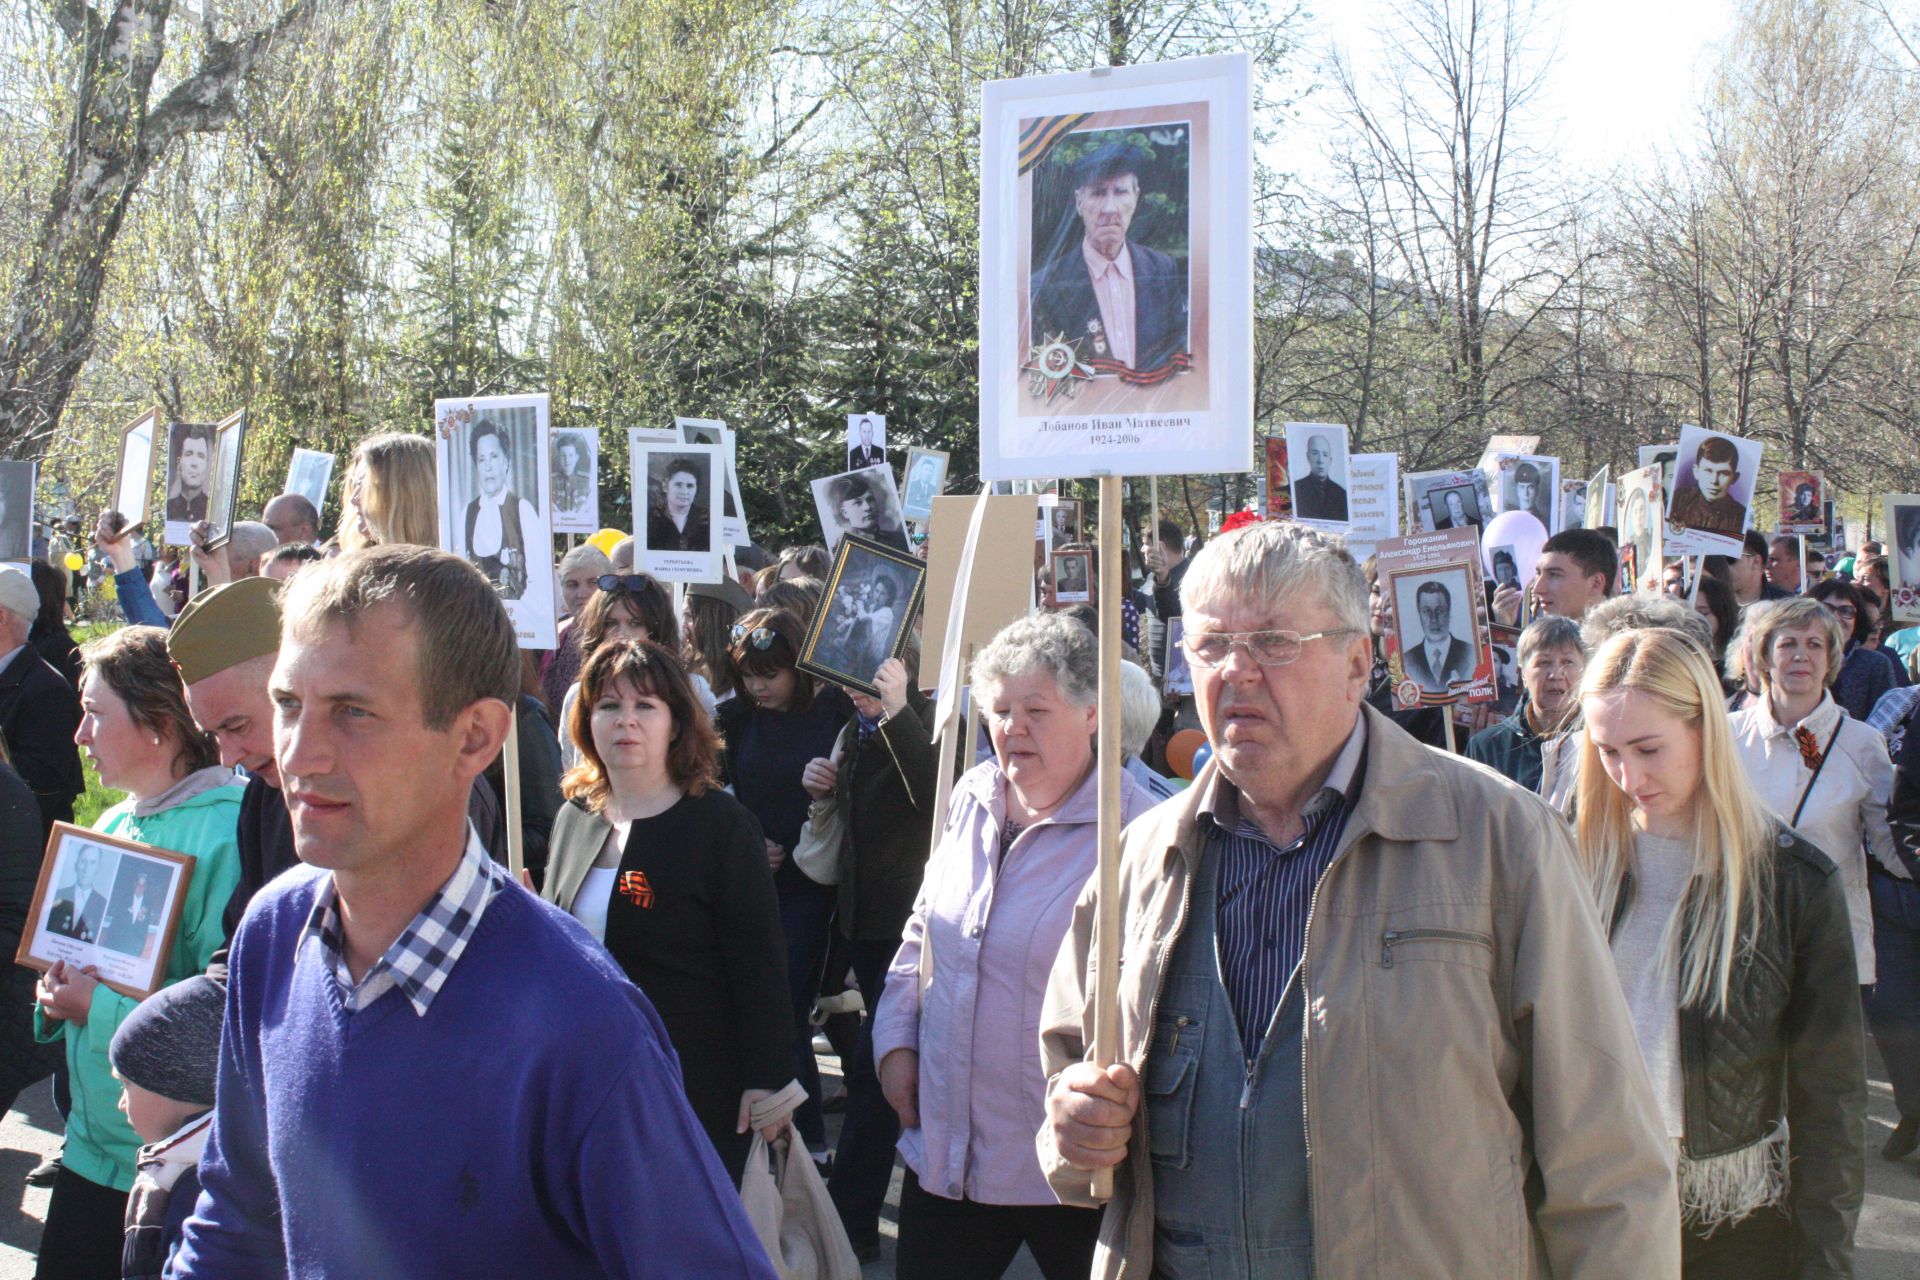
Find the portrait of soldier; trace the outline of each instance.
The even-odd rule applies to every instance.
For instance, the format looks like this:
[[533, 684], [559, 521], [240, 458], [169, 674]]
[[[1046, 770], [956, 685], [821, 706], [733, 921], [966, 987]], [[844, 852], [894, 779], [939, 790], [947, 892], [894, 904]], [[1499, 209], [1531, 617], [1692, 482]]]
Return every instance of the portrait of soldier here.
[[1031, 342], [1036, 346], [1057, 338], [1072, 343], [1080, 359], [1095, 366], [1105, 361], [1136, 370], [1154, 370], [1188, 349], [1188, 287], [1185, 264], [1134, 239], [1132, 227], [1142, 199], [1142, 174], [1150, 165], [1139, 147], [1117, 142], [1097, 147], [1072, 167], [1073, 203], [1078, 233], [1062, 232], [1063, 247], [1034, 275], [1031, 286]]
[[1410, 639], [1403, 629], [1402, 658], [1404, 672], [1427, 692], [1446, 693], [1452, 683], [1470, 680], [1475, 664], [1472, 650], [1468, 643], [1454, 635], [1452, 629], [1452, 592], [1438, 579], [1420, 583], [1415, 595], [1418, 635]]
[[1308, 465], [1308, 472], [1292, 481], [1292, 494], [1295, 517], [1304, 520], [1348, 521], [1349, 517], [1348, 499], [1346, 489], [1328, 474], [1334, 455], [1333, 446], [1326, 435], [1316, 434], [1309, 437], [1306, 450]]
[[1515, 466], [1513, 474], [1513, 499], [1511, 509], [1528, 512], [1540, 521], [1543, 527], [1552, 529], [1548, 496], [1544, 493], [1540, 470], [1534, 463], [1522, 461]]
[[215, 427], [211, 424], [175, 424], [171, 434], [171, 460], [166, 520], [196, 522], [207, 518], [214, 449]]
[[885, 464], [884, 444], [875, 438], [876, 419], [871, 415], [864, 415], [850, 428], [847, 455], [847, 469], [851, 471]]
[[1676, 484], [1669, 503], [1668, 522], [1676, 527], [1738, 538], [1745, 529], [1746, 506], [1732, 496], [1731, 489], [1740, 476], [1738, 445], [1728, 438], [1711, 434], [1698, 446], [1689, 478]]
[[1785, 518], [1792, 523], [1820, 523], [1823, 518], [1817, 487], [1811, 478], [1803, 477], [1793, 486], [1790, 503]]

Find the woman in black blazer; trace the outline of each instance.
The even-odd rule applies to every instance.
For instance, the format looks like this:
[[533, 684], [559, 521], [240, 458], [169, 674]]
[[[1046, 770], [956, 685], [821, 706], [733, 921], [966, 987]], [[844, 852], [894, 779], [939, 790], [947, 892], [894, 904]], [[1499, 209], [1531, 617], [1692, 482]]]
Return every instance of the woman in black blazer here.
[[567, 727], [582, 757], [562, 783], [568, 801], [554, 824], [543, 896], [593, 931], [659, 1013], [681, 1061], [685, 1094], [732, 1178], [739, 1182], [750, 1145], [747, 1117], [752, 1102], [784, 1087], [792, 1078], [793, 1029], [780, 918], [761, 831], [753, 816], [717, 786], [719, 742], [677, 656], [649, 641], [611, 641], [587, 658]]

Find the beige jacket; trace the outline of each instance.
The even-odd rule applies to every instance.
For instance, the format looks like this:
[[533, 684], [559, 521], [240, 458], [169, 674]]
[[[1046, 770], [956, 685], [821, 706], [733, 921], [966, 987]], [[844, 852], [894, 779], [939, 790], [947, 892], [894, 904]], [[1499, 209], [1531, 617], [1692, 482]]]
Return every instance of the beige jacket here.
[[[1681, 1223], [1669, 1144], [1601, 928], [1564, 824], [1546, 805], [1492, 771], [1427, 748], [1368, 706], [1368, 757], [1356, 807], [1315, 899], [1302, 963], [1306, 986], [1305, 1087], [1316, 1276], [1328, 1278], [1678, 1277]], [[1122, 955], [1119, 976], [1121, 1056], [1140, 1070], [1157, 1035], [1154, 1011], [1173, 948], [1180, 937], [1205, 832], [1197, 820], [1224, 781], [1212, 765], [1189, 791], [1132, 822], [1121, 838]], [[1086, 1058], [1092, 1039], [1091, 944], [1097, 876], [1082, 896], [1051, 977], [1039, 1031], [1047, 1078]], [[1146, 1278], [1153, 1263], [1154, 1202], [1143, 1105], [1101, 1226], [1095, 1278]], [[1044, 1125], [1036, 1139], [1042, 1166], [1062, 1203], [1092, 1205], [1088, 1176], [1063, 1164]]]

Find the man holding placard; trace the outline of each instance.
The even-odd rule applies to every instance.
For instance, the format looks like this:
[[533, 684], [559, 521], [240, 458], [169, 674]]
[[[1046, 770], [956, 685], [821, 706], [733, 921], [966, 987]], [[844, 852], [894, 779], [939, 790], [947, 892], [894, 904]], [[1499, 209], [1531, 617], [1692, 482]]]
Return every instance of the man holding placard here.
[[1603, 936], [1562, 820], [1508, 781], [1419, 744], [1364, 701], [1371, 669], [1366, 582], [1339, 540], [1294, 524], [1259, 524], [1222, 535], [1196, 556], [1183, 588], [1186, 641], [1212, 761], [1189, 790], [1134, 822], [1123, 835], [1119, 873], [1119, 1047], [1109, 1068], [1093, 1065], [1093, 924], [1101, 909], [1096, 885], [1083, 892], [1051, 978], [1039, 1033], [1049, 1112], [1036, 1139], [1043, 1167], [1063, 1204], [1094, 1204], [1087, 1171], [1125, 1166], [1108, 1201], [1093, 1276], [1190, 1280], [1230, 1257], [1232, 1275], [1678, 1277], [1681, 1228], [1669, 1142]]

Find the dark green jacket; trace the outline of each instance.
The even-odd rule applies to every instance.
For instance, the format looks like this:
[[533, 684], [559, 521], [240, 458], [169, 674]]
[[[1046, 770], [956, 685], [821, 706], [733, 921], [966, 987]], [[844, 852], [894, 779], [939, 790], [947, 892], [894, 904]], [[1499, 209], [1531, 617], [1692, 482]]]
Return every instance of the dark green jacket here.
[[1524, 695], [1520, 706], [1511, 716], [1473, 735], [1469, 740], [1466, 753], [1471, 760], [1489, 766], [1526, 789], [1538, 793], [1542, 774], [1542, 738], [1532, 730], [1527, 719], [1527, 702]]

